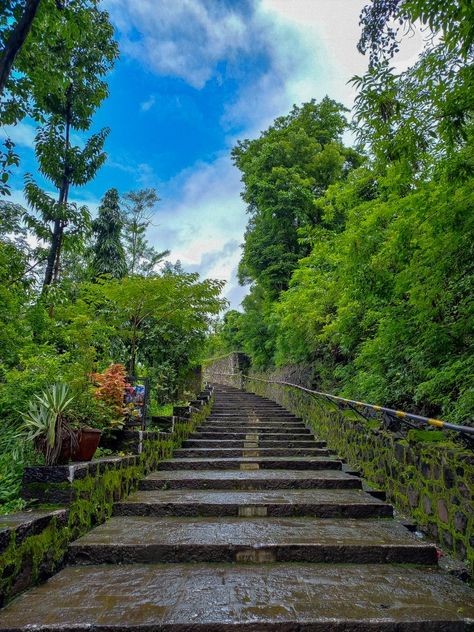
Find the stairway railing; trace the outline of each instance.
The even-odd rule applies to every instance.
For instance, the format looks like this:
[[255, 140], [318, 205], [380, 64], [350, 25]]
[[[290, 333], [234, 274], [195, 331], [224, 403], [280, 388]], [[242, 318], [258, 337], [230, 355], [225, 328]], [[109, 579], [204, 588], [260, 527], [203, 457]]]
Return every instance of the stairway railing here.
[[419, 424], [426, 425], [443, 430], [448, 430], [474, 437], [474, 427], [462, 425], [454, 424], [441, 420], [427, 417], [365, 402], [353, 400], [314, 390], [295, 384], [286, 381], [274, 380], [267, 380], [260, 378], [239, 373], [221, 373], [213, 375], [220, 375], [234, 377], [247, 381], [254, 381], [294, 388], [330, 403], [334, 404], [339, 410], [344, 410], [351, 409], [366, 420], [371, 418], [367, 411], [374, 413], [381, 414], [410, 426], [419, 430]]

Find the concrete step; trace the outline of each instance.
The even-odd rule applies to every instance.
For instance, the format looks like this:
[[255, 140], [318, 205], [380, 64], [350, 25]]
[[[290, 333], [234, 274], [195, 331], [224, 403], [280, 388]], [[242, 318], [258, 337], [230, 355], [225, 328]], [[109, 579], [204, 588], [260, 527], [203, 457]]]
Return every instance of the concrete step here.
[[254, 447], [249, 446], [241, 448], [185, 448], [173, 450], [173, 458], [216, 458], [274, 456], [326, 456], [330, 453], [328, 449], [311, 447], [303, 448], [292, 448], [288, 447], [276, 448], [268, 448], [257, 445]]
[[[198, 439], [197, 439], [190, 439], [183, 443], [183, 448], [242, 448], [253, 442], [247, 439], [233, 440]], [[282, 447], [295, 448], [326, 448], [326, 442], [312, 439], [304, 440], [262, 440], [257, 437], [256, 440], [260, 448], [278, 448]]]
[[205, 424], [197, 427], [196, 432], [203, 432], [238, 433], [242, 434], [255, 433], [263, 435], [279, 433], [277, 434], [303, 434], [310, 435], [311, 431], [302, 425], [296, 426], [279, 425], [269, 426], [243, 425], [216, 424]]
[[263, 412], [267, 411], [280, 413], [283, 415], [294, 415], [280, 406], [267, 404], [233, 404], [230, 406], [226, 404], [222, 404], [222, 405], [215, 403], [210, 414], [223, 413], [227, 415], [234, 415], [240, 411], [251, 412]]
[[205, 458], [201, 459], [169, 459], [159, 464], [158, 470], [169, 470], [184, 469], [189, 470], [212, 469], [226, 470], [227, 469], [253, 470], [264, 469], [294, 469], [298, 470], [323, 469], [333, 469], [338, 470], [342, 468], [342, 463], [337, 459], [332, 459], [328, 457], [249, 457], [241, 458], [236, 457], [232, 458], [216, 458], [211, 461]]
[[252, 440], [246, 438], [249, 436], [258, 437], [258, 441], [267, 440], [284, 440], [307, 440], [312, 439], [313, 435], [309, 429], [296, 432], [266, 432], [265, 434], [244, 431], [239, 432], [232, 430], [213, 430], [209, 431], [199, 429], [198, 431], [191, 434], [190, 439], [209, 439], [218, 440], [222, 439], [241, 440]]
[[382, 564], [342, 564], [326, 565], [277, 563], [270, 565], [240, 564], [226, 565], [198, 564], [147, 564], [72, 566], [64, 569], [46, 583], [20, 596], [0, 613], [1, 631], [72, 632], [91, 630], [98, 632], [151, 632], [193, 632], [245, 631], [266, 632], [278, 630], [286, 632], [464, 632], [472, 628], [474, 609], [471, 590], [467, 586], [436, 569]]
[[287, 413], [251, 413], [247, 414], [237, 413], [233, 414], [213, 413], [207, 419], [211, 421], [218, 421], [227, 420], [232, 421], [240, 419], [245, 420], [259, 419], [264, 420], [272, 420], [276, 421], [287, 420], [293, 422], [302, 422], [302, 419]]
[[140, 490], [167, 489], [223, 489], [246, 490], [287, 489], [362, 489], [362, 484], [360, 479], [338, 470], [272, 470], [268, 469], [251, 471], [231, 470], [184, 470], [158, 471], [152, 473], [140, 483]]
[[301, 421], [290, 419], [290, 420], [284, 417], [276, 418], [264, 418], [260, 417], [244, 419], [240, 417], [236, 417], [233, 419], [226, 418], [212, 419], [209, 417], [206, 421], [206, 425], [211, 426], [246, 426], [250, 425], [257, 426], [272, 426], [305, 427], [304, 423]]
[[253, 562], [257, 563], [282, 562], [349, 563], [392, 563], [437, 564], [437, 547], [419, 540], [399, 523], [385, 520], [352, 520], [301, 518], [266, 518], [242, 520], [241, 518], [189, 518], [133, 516], [112, 518], [69, 546], [69, 563], [90, 564], [217, 562]]
[[114, 515], [157, 516], [239, 516], [243, 518], [269, 516], [310, 516], [322, 518], [372, 518], [393, 517], [393, 510], [391, 506], [360, 490], [325, 489], [321, 490], [309, 489], [287, 490], [239, 491], [196, 490], [168, 490], [140, 491], [130, 495], [126, 500], [116, 503], [114, 507]]

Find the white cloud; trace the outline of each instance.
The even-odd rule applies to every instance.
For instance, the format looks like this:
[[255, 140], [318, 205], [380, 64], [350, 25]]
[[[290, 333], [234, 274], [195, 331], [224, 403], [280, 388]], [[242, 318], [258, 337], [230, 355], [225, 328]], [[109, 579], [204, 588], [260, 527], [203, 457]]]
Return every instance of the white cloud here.
[[[175, 260], [179, 259], [187, 270], [198, 271], [203, 275], [228, 281], [223, 295], [236, 295], [238, 284], [236, 278], [236, 271], [240, 255], [240, 245], [246, 221], [244, 206], [239, 194], [241, 187], [239, 174], [226, 154], [209, 163], [200, 162], [185, 170], [158, 191], [163, 200], [158, 204], [153, 227], [150, 232], [150, 241], [160, 250], [171, 249], [171, 258]], [[178, 200], [176, 196], [177, 191], [181, 192]]]
[[154, 95], [150, 95], [150, 97], [146, 100], [140, 104], [140, 110], [144, 112], [146, 112], [152, 108], [155, 104], [156, 102], [156, 98]]
[[34, 150], [34, 144], [36, 132], [36, 128], [34, 126], [24, 122], [21, 122], [15, 125], [6, 125], [0, 127], [0, 138], [6, 139], [7, 138], [11, 139], [16, 145], [29, 148]]
[[[141, 61], [158, 74], [180, 77], [196, 88], [202, 88], [211, 77], [218, 62], [223, 59], [229, 60], [237, 57], [239, 51], [247, 49], [252, 42], [248, 35], [248, 26], [238, 4], [234, 10], [225, 3], [212, 0], [140, 0], [103, 0], [121, 34], [121, 47], [123, 52]], [[247, 3], [241, 1], [240, 8]], [[141, 37], [136, 37], [137, 31]]]

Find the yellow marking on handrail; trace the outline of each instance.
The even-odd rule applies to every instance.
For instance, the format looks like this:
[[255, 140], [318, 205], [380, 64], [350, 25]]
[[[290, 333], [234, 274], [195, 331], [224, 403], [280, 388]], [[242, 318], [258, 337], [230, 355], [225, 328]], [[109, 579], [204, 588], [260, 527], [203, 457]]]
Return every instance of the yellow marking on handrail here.
[[407, 415], [408, 414], [402, 411], [398, 410], [395, 413], [397, 417], [401, 418], [405, 418]]
[[381, 411], [382, 409], [382, 407], [378, 405], [373, 405], [371, 406], [373, 410], [377, 411]]
[[360, 407], [364, 407], [364, 403], [359, 401], [357, 401], [353, 403], [355, 404], [355, 405]]
[[429, 424], [436, 427], [442, 427], [444, 426], [444, 422], [440, 420], [430, 418], [429, 420], [428, 418], [428, 424]]

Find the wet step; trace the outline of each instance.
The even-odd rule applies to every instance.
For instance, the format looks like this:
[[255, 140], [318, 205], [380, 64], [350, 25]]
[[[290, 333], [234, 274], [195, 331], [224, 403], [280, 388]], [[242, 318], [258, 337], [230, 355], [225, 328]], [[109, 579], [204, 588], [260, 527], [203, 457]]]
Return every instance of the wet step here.
[[169, 489], [223, 489], [246, 490], [281, 489], [362, 489], [362, 484], [360, 479], [339, 470], [271, 470], [262, 470], [247, 471], [235, 470], [197, 470], [193, 471], [183, 470], [153, 472], [140, 483], [140, 490]]
[[183, 443], [183, 448], [239, 448], [248, 447], [248, 443], [256, 442], [260, 448], [277, 448], [281, 447], [296, 448], [306, 448], [310, 447], [319, 448], [325, 448], [326, 442], [312, 439], [306, 440], [291, 440], [287, 439], [273, 440], [260, 439], [258, 436], [251, 439], [229, 440], [203, 439], [192, 439], [188, 440]]
[[124, 501], [116, 503], [114, 507], [114, 515], [167, 516], [239, 516], [243, 518], [269, 516], [311, 516], [323, 518], [380, 518], [393, 516], [392, 506], [360, 490], [323, 489], [299, 489], [252, 491], [181, 490], [140, 491], [132, 494]]
[[230, 420], [239, 419], [249, 419], [253, 418], [270, 419], [283, 419], [295, 421], [302, 421], [301, 418], [296, 417], [288, 413], [273, 411], [250, 411], [246, 413], [240, 411], [235, 413], [223, 413], [213, 412], [208, 419], [213, 420], [219, 420], [226, 419]]
[[337, 470], [342, 469], [342, 464], [340, 460], [327, 457], [252, 457], [216, 458], [211, 461], [207, 458], [169, 459], [159, 464], [158, 470], [168, 470], [185, 469], [189, 470], [212, 469], [218, 469], [222, 470], [229, 469], [251, 470], [268, 469], [294, 469], [298, 470], [319, 469], [333, 469]]
[[223, 405], [213, 404], [211, 415], [221, 414], [230, 415], [235, 415], [241, 412], [250, 413], [258, 412], [257, 413], [267, 412], [271, 413], [275, 412], [284, 415], [293, 416], [293, 413], [291, 413], [280, 406], [271, 406], [267, 404], [262, 405], [258, 404], [251, 404], [247, 405], [241, 404], [233, 404], [232, 408], [228, 405]]
[[257, 419], [278, 421], [281, 420], [286, 420], [292, 422], [300, 422], [304, 421], [300, 418], [287, 413], [254, 413], [248, 414], [234, 413], [232, 414], [211, 414], [208, 418], [209, 421], [217, 421], [228, 420], [232, 421], [240, 419], [245, 420]]
[[301, 421], [289, 421], [283, 418], [279, 420], [261, 419], [261, 418], [250, 420], [252, 419], [245, 420], [240, 418], [235, 420], [206, 420], [204, 425], [208, 427], [234, 426], [258, 426], [275, 427], [304, 428], [305, 424]]
[[304, 518], [264, 518], [243, 520], [239, 518], [191, 518], [127, 516], [113, 518], [69, 546], [69, 563], [90, 564], [217, 562], [251, 562], [258, 563], [281, 562], [348, 563], [396, 563], [435, 564], [437, 560], [436, 546], [420, 541], [403, 526], [393, 521], [381, 520], [339, 520]]
[[248, 435], [259, 436], [259, 441], [264, 440], [285, 440], [307, 440], [313, 437], [313, 436], [309, 429], [304, 430], [300, 432], [266, 432], [264, 435], [253, 430], [237, 432], [232, 430], [224, 431], [211, 430], [213, 431], [200, 430], [191, 434], [190, 439], [212, 439], [217, 440], [221, 439], [246, 440]]
[[271, 630], [333, 632], [384, 632], [465, 632], [474, 618], [472, 591], [458, 580], [430, 567], [415, 568], [381, 564], [348, 565], [344, 564], [321, 565], [276, 563], [272, 565], [238, 564], [232, 565], [198, 564], [149, 564], [72, 566], [64, 569], [45, 584], [23, 594], [0, 613], [0, 630], [10, 632], [29, 629], [38, 632], [69, 632], [89, 629], [98, 632], [132, 630], [136, 632], [192, 630], [215, 632], [226, 630], [248, 630], [267, 632]]
[[325, 456], [329, 455], [329, 450], [325, 448], [317, 448], [313, 447], [299, 448], [288, 447], [276, 448], [267, 448], [259, 446], [249, 446], [241, 448], [184, 448], [174, 450], [173, 454], [174, 458], [227, 458], [231, 457], [286, 456]]
[[303, 426], [289, 426], [282, 424], [277, 424], [272, 426], [250, 425], [208, 424], [210, 425], [202, 425], [197, 427], [197, 432], [203, 432], [234, 433], [244, 434], [251, 433], [257, 433], [262, 435], [275, 434], [302, 434], [311, 435], [311, 431]]

